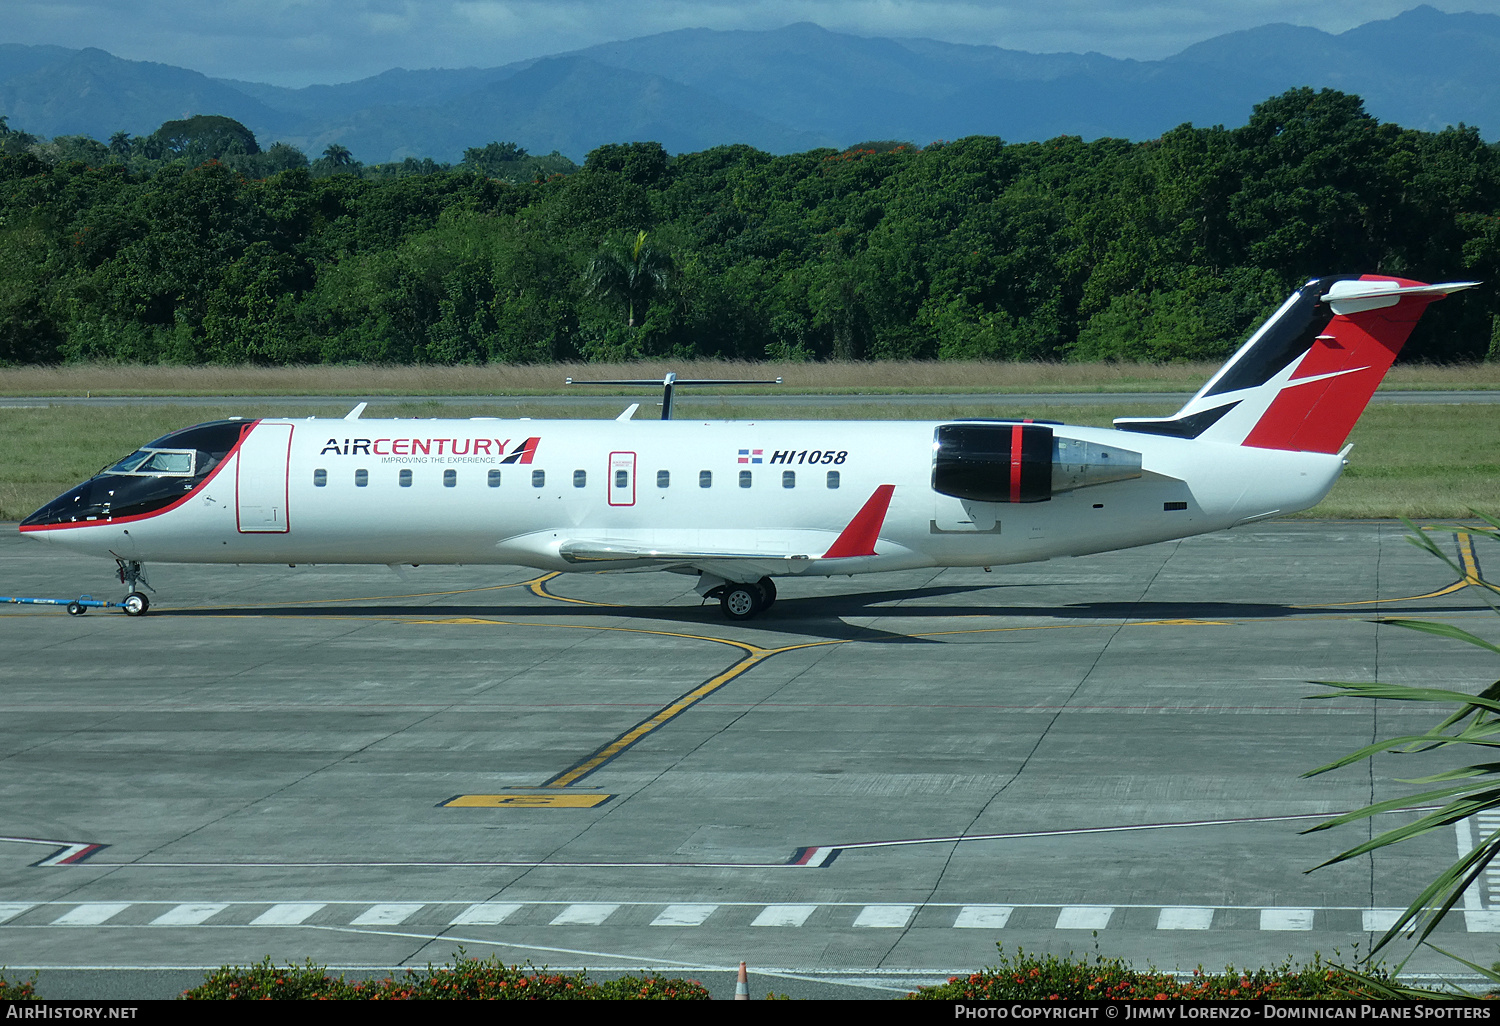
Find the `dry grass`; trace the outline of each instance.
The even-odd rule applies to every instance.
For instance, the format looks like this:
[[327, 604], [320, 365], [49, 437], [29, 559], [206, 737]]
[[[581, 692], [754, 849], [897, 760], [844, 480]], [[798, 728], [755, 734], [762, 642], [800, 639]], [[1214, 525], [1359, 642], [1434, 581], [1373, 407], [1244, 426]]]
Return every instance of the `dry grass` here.
[[[569, 391], [564, 378], [659, 378], [671, 370], [683, 378], [784, 378], [780, 392], [942, 393], [1195, 391], [1217, 369], [1215, 364], [1092, 364], [988, 362], [756, 363], [698, 360], [659, 363], [451, 366], [180, 367], [156, 365], [101, 364], [0, 368], [0, 395], [50, 396], [255, 395], [271, 396], [332, 395], [336, 396], [550, 394]], [[1385, 389], [1500, 388], [1500, 362], [1445, 366], [1416, 365], [1397, 367], [1386, 378]], [[617, 393], [617, 387], [595, 391]], [[722, 391], [754, 392], [753, 388]]]
[[[1322, 505], [1300, 516], [1314, 518], [1370, 518], [1377, 517], [1452, 518], [1466, 516], [1471, 508], [1500, 511], [1500, 418], [1492, 407], [1384, 404], [1368, 408], [1350, 437], [1355, 446], [1348, 470]], [[185, 425], [230, 416], [338, 416], [332, 408], [260, 403], [203, 407], [138, 404], [104, 410], [88, 407], [0, 408], [0, 520], [17, 520], [143, 442]], [[908, 404], [815, 405], [790, 411], [746, 398], [710, 404], [715, 419], [923, 419], [1028, 416], [1090, 426], [1107, 426], [1115, 416], [1160, 416], [1172, 413], [1176, 403], [1115, 406], [1042, 405], [1012, 406], [955, 402], [935, 406]], [[524, 404], [504, 410], [506, 417], [610, 419], [621, 409], [618, 399], [584, 407]], [[416, 402], [382, 407], [382, 417], [447, 417], [494, 416], [493, 406]]]

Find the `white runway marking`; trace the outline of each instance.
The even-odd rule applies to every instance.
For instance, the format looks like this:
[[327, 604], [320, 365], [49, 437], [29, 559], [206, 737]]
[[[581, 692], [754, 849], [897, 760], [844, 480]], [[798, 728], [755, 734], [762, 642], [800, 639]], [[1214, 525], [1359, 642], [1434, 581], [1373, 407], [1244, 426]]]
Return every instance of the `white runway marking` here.
[[995, 929], [1004, 928], [1014, 910], [1012, 906], [992, 905], [967, 905], [961, 909], [954, 923], [954, 928]]
[[1313, 926], [1314, 911], [1309, 908], [1271, 908], [1260, 911], [1260, 929], [1271, 931], [1310, 931]]
[[570, 905], [552, 919], [550, 925], [601, 925], [615, 911], [619, 908], [619, 904], [593, 903], [580, 903]]
[[228, 903], [186, 903], [174, 907], [153, 920], [151, 926], [179, 926], [200, 925], [217, 913], [229, 907]]
[[282, 903], [274, 906], [253, 920], [250, 925], [261, 926], [287, 926], [298, 925], [326, 906], [325, 903]]
[[1397, 910], [1382, 909], [1372, 910], [1362, 912], [1362, 928], [1368, 932], [1385, 932], [1400, 918], [1401, 912]]
[[883, 928], [904, 928], [915, 910], [916, 905], [871, 905], [865, 907], [856, 918], [853, 924], [856, 927]]
[[818, 907], [814, 904], [780, 904], [766, 906], [750, 925], [755, 926], [780, 926], [801, 927]]
[[1158, 917], [1157, 930], [1207, 930], [1211, 928], [1214, 908], [1163, 908]]
[[101, 925], [130, 906], [130, 902], [117, 902], [115, 903], [94, 903], [80, 904], [70, 911], [53, 920], [53, 925], [81, 926], [90, 925]]
[[461, 913], [450, 920], [450, 925], [500, 925], [512, 914], [521, 908], [521, 904], [498, 902], [485, 902], [471, 905]]
[[701, 925], [719, 906], [711, 904], [680, 904], [667, 906], [649, 925], [658, 926], [695, 927]]
[[[1456, 824], [1458, 839], [1458, 852], [1461, 857], [1467, 855], [1477, 843], [1483, 843], [1493, 834], [1500, 830], [1500, 811], [1485, 811]], [[1494, 906], [1500, 896], [1500, 863], [1491, 863], [1476, 882], [1465, 891], [1465, 907], [1470, 913], [1483, 911], [1486, 905]]]
[[351, 921], [351, 925], [399, 925], [422, 908], [424, 903], [390, 903], [375, 905]]
[[0, 903], [0, 923], [3, 923], [33, 907], [33, 903]]
[[1111, 906], [1068, 906], [1061, 909], [1055, 924], [1055, 929], [1072, 929], [1101, 930], [1106, 928], [1115, 908]]
[[[744, 920], [714, 917], [728, 908], [754, 912], [751, 926], [829, 929], [907, 928], [921, 911], [924, 928], [1011, 930], [1100, 930], [1108, 928], [1120, 909], [1153, 913], [1155, 930], [1276, 931], [1349, 931], [1384, 932], [1405, 910], [1343, 906], [1300, 907], [1024, 904], [827, 902], [823, 903], [542, 901], [490, 902], [341, 900], [325, 902], [182, 902], [151, 900], [137, 902], [0, 902], [0, 931], [51, 926], [132, 929], [163, 927], [219, 929], [264, 926], [368, 929], [406, 925], [415, 929], [441, 931], [451, 926], [482, 927], [507, 924], [529, 909], [533, 925], [596, 926], [608, 924], [618, 910], [633, 910], [617, 924], [627, 929], [643, 922], [662, 927], [704, 927]], [[1441, 929], [1500, 934], [1500, 910], [1471, 910], [1452, 917]], [[1151, 929], [1149, 917], [1132, 917], [1130, 930]], [[138, 908], [134, 923], [116, 922], [122, 912]], [[1022, 926], [1016, 926], [1016, 913], [1026, 914]], [[308, 922], [320, 912], [318, 923]]]

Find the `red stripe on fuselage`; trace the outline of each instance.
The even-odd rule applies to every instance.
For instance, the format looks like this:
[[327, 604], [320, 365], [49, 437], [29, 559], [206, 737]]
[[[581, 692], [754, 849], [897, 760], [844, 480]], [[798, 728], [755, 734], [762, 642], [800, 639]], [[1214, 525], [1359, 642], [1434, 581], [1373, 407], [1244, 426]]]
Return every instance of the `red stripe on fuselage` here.
[[131, 523], [161, 516], [179, 507], [201, 492], [239, 452], [244, 441], [259, 420], [247, 422], [234, 446], [197, 486], [170, 504], [154, 511], [135, 515], [57, 524], [23, 526], [18, 529], [24, 533], [93, 527]]

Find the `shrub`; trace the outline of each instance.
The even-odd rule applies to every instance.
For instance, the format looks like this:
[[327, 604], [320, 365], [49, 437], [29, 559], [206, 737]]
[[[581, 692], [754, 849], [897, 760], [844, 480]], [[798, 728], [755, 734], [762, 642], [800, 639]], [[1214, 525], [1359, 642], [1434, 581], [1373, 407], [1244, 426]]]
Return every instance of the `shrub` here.
[[203, 984], [182, 994], [187, 1000], [588, 1000], [707, 1000], [711, 995], [700, 982], [659, 976], [628, 976], [602, 983], [590, 982], [584, 974], [553, 973], [531, 966], [507, 965], [493, 957], [486, 959], [469, 958], [461, 948], [452, 964], [405, 972], [399, 977], [350, 981], [329, 976], [324, 968], [310, 963], [278, 969], [267, 959], [249, 968], [225, 966], [209, 975]]
[[185, 991], [182, 996], [185, 1000], [338, 1000], [352, 998], [351, 986], [340, 977], [330, 977], [323, 967], [314, 966], [309, 959], [303, 966], [288, 965], [283, 968], [275, 967], [267, 957], [258, 964], [248, 967], [232, 967], [227, 965], [207, 975], [203, 984]]
[[12, 981], [2, 974], [4, 970], [0, 968], [0, 1000], [36, 1000], [35, 987], [36, 975], [34, 971], [30, 979], [23, 981]]
[[[1028, 955], [1019, 947], [1013, 957], [1009, 955], [999, 946], [1000, 964], [966, 977], [952, 977], [946, 984], [921, 988], [908, 998], [933, 1000], [1179, 1000], [1349, 999], [1375, 997], [1376, 991], [1354, 974], [1323, 962], [1317, 954], [1309, 965], [1293, 965], [1289, 960], [1273, 968], [1240, 971], [1228, 966], [1220, 973], [1209, 973], [1199, 966], [1188, 980], [1153, 968], [1134, 970], [1119, 958], [1042, 955]], [[1371, 974], [1378, 980], [1388, 978], [1378, 969]]]
[[663, 977], [654, 974], [645, 977], [627, 976], [597, 984], [597, 998], [605, 1000], [710, 1000], [710, 995], [706, 987], [697, 981]]

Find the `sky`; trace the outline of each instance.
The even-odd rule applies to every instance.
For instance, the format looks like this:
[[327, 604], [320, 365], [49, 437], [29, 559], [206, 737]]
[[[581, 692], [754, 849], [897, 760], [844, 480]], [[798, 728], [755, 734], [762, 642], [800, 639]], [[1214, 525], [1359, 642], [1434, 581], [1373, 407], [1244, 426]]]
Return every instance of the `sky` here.
[[[860, 36], [921, 37], [1039, 52], [1095, 51], [1118, 58], [1158, 59], [1213, 36], [1279, 21], [1337, 32], [1417, 6], [1419, 0], [1067, 0], [0, 0], [0, 42], [101, 48], [123, 58], [177, 65], [215, 76], [291, 86], [351, 81], [392, 69], [490, 67], [603, 43], [685, 28], [765, 30], [805, 21]], [[1500, 0], [1429, 0], [1438, 10], [1500, 14]]]

